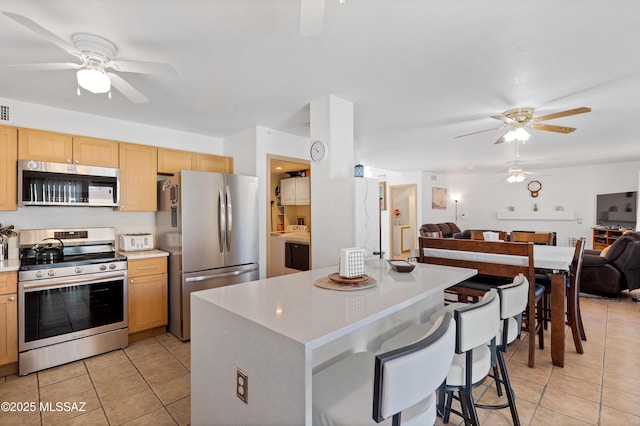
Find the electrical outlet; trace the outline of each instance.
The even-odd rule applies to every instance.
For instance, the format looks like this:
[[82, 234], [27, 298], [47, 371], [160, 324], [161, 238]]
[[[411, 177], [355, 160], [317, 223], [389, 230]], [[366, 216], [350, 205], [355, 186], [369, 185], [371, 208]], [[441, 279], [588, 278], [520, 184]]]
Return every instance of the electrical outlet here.
[[248, 377], [245, 372], [238, 368], [237, 370], [236, 389], [236, 396], [246, 404], [248, 404]]

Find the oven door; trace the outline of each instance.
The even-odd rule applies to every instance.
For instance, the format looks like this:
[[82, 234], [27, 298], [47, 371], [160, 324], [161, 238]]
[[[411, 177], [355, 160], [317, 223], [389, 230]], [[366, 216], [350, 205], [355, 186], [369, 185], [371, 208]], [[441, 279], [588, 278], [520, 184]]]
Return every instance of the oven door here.
[[19, 283], [19, 313], [19, 352], [25, 351], [127, 327], [127, 274], [125, 270], [111, 273], [90, 274], [68, 278], [58, 278]]

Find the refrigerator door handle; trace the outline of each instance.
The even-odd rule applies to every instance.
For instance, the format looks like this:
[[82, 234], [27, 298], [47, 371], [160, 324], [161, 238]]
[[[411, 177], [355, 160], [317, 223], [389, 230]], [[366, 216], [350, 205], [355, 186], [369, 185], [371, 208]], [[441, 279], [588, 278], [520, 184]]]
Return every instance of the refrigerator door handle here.
[[231, 238], [233, 229], [232, 216], [232, 202], [231, 197], [230, 190], [229, 186], [226, 186], [226, 215], [227, 213], [226, 222], [226, 235], [225, 233], [227, 251], [231, 251]]
[[219, 188], [218, 209], [218, 229], [219, 245], [219, 249], [221, 253], [224, 251], [224, 236], [223, 229], [226, 230], [226, 209], [224, 200], [224, 196], [222, 192], [222, 188]]
[[191, 277], [185, 279], [186, 282], [191, 282], [204, 281], [210, 279], [220, 278], [232, 276], [236, 276], [241, 274], [249, 272], [254, 272], [251, 270], [247, 270], [243, 271], [236, 271], [218, 274], [204, 275], [203, 276]]

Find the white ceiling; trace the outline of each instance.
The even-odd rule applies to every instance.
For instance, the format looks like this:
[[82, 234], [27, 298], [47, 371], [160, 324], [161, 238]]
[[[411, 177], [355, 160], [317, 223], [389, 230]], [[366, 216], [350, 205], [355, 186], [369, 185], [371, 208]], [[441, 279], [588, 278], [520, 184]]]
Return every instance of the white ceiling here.
[[535, 0], [348, 0], [341, 6], [338, 0], [326, 0], [324, 31], [317, 37], [304, 38], [299, 36], [300, 0], [55, 0], [1, 0], [0, 9], [26, 16], [66, 41], [77, 31], [97, 34], [112, 41], [119, 48], [115, 58], [170, 63], [178, 70], [177, 78], [126, 73], [122, 75], [151, 101], [134, 105], [115, 92], [111, 101], [103, 95], [77, 95], [74, 71], [24, 72], [1, 65], [74, 61], [68, 53], [0, 14], [0, 97], [47, 105], [224, 138], [257, 125], [309, 136], [309, 101], [331, 94], [354, 102], [355, 144], [363, 164], [394, 170], [425, 170], [442, 173], [506, 171], [516, 154], [514, 144], [493, 145], [504, 131], [493, 131], [454, 140], [456, 135], [495, 127], [501, 123], [488, 117], [512, 108], [530, 106], [540, 115], [583, 106], [592, 107], [592, 112], [545, 122], [579, 128], [572, 135], [532, 130], [533, 137], [521, 148], [519, 161], [526, 170], [640, 159], [636, 122], [640, 116], [640, 1], [636, 0]]

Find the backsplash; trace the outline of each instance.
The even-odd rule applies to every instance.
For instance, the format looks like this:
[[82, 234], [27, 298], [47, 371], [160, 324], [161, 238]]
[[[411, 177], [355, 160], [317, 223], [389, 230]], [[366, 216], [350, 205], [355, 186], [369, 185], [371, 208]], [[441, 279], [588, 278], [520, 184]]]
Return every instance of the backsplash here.
[[[31, 206], [27, 207], [19, 207], [17, 211], [0, 211], [0, 223], [13, 224], [18, 232], [23, 229], [68, 228], [97, 227], [115, 227], [116, 236], [123, 233], [155, 232], [155, 212], [115, 212], [111, 208], [93, 207], [42, 207]], [[14, 258], [18, 257], [19, 237], [9, 239], [9, 257]]]

